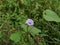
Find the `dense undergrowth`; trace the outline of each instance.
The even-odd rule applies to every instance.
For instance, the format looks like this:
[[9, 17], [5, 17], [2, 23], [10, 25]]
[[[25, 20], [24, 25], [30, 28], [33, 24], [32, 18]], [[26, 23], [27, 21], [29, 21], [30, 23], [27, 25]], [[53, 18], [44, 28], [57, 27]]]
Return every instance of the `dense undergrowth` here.
[[[49, 20], [45, 20], [43, 16], [43, 12], [48, 9], [49, 10], [54, 11], [54, 13], [56, 13], [59, 18], [60, 16], [60, 0], [0, 0], [0, 45], [60, 45], [60, 22], [56, 21], [58, 22], [54, 21], [52, 21], [48, 19], [50, 17], [46, 18]], [[28, 42], [27, 39], [27, 35], [25, 31], [27, 30], [26, 27], [25, 22], [28, 18], [32, 19], [34, 22], [34, 27], [32, 29], [34, 30], [31, 30], [28, 34]], [[39, 35], [35, 35], [34, 31], [35, 32], [39, 32]], [[40, 32], [38, 31], [36, 30], [40, 30]], [[31, 31], [32, 33], [33, 34], [30, 33]], [[34, 37], [33, 35], [34, 33]]]

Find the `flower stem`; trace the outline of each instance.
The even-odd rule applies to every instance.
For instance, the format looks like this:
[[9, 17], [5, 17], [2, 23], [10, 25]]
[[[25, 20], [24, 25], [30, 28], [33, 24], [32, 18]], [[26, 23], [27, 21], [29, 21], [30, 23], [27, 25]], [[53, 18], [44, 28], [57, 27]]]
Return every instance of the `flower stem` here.
[[27, 26], [27, 42], [28, 40], [28, 27], [30, 26]]

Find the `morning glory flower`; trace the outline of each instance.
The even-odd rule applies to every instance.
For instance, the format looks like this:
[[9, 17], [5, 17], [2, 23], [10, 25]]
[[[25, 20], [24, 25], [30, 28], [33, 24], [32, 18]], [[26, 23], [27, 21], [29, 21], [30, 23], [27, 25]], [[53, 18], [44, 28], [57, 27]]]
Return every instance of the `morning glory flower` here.
[[26, 22], [26, 24], [30, 26], [34, 25], [34, 21], [31, 19], [27, 19]]

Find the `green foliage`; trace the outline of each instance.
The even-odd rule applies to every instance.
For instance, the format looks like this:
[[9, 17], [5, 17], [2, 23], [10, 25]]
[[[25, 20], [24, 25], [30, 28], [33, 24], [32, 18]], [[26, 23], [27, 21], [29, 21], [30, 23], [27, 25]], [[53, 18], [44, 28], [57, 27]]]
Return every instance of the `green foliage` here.
[[39, 35], [40, 32], [41, 34], [41, 30], [36, 28], [36, 27], [31, 26], [30, 28], [29, 26], [30, 30], [29, 29], [30, 32], [33, 36], [38, 35]]
[[19, 42], [20, 40], [20, 33], [18, 32], [14, 32], [16, 33], [12, 33], [10, 37], [11, 40], [15, 42]]
[[2, 32], [0, 30], [0, 39], [2, 36]]
[[40, 32], [41, 34], [41, 30], [33, 26], [28, 26], [24, 24], [21, 24], [21, 27], [25, 30], [23, 31], [27, 32], [27, 27], [30, 34], [31, 32], [32, 36], [39, 35]]
[[[0, 45], [60, 45], [60, 0], [0, 0]], [[34, 20], [34, 26], [27, 26], [25, 23], [25, 21], [29, 18], [33, 20]]]
[[60, 17], [54, 12], [48, 9], [44, 11], [43, 14], [43, 18], [48, 21], [53, 21], [60, 22]]

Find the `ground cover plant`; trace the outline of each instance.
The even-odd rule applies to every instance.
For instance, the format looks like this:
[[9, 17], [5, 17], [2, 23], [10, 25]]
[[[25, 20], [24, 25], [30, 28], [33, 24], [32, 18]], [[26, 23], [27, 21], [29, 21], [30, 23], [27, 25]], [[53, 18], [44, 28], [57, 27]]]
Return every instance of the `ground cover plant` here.
[[0, 45], [60, 45], [60, 0], [0, 0]]

